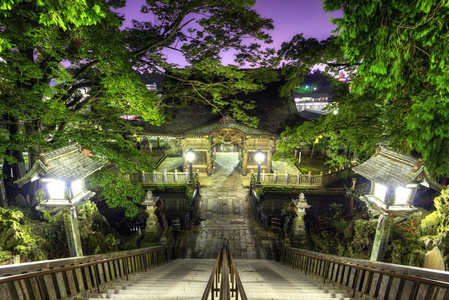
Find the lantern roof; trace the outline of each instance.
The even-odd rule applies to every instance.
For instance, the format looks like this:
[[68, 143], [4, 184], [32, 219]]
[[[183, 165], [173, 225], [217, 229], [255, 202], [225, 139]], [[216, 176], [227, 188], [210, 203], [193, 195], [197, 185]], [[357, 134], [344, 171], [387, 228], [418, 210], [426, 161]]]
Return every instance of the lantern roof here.
[[20, 186], [39, 177], [40, 178], [52, 178], [68, 182], [72, 182], [86, 177], [103, 167], [104, 165], [96, 161], [83, 152], [78, 144], [70, 144], [70, 145], [41, 154], [39, 158], [28, 173], [14, 182]]
[[421, 159], [416, 158], [390, 149], [384, 146], [380, 146], [376, 150], [375, 154], [369, 159], [363, 163], [357, 166], [352, 168], [353, 171], [374, 182], [390, 187], [405, 186], [412, 183], [419, 184], [424, 184], [428, 186], [427, 182], [432, 183], [432, 180], [428, 180], [429, 176], [427, 171], [424, 166]]

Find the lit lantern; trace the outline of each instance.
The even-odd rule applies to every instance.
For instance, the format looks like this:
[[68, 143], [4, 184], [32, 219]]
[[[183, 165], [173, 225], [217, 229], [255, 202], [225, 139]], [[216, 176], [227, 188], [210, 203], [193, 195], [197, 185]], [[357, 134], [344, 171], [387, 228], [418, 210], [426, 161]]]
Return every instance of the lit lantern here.
[[416, 190], [419, 184], [429, 187], [429, 183], [435, 184], [428, 174], [421, 160], [389, 149], [381, 145], [376, 151], [375, 155], [363, 163], [353, 168], [354, 171], [371, 181], [371, 193], [360, 197], [371, 209], [376, 210], [380, 213], [373, 248], [371, 255], [371, 260], [382, 260], [384, 256], [389, 234], [389, 227], [391, 224], [391, 219], [396, 214], [402, 214], [416, 211], [413, 202]]
[[255, 153], [254, 158], [255, 160], [258, 164], [257, 177], [256, 182], [259, 183], [260, 183], [261, 164], [265, 159], [265, 155], [260, 149]]
[[191, 149], [190, 149], [186, 151], [185, 156], [186, 159], [189, 164], [189, 182], [192, 182], [193, 178], [193, 162], [195, 159], [195, 152]]
[[45, 197], [35, 209], [42, 210], [46, 210], [51, 213], [63, 210], [63, 215], [70, 254], [72, 256], [82, 256], [82, 250], [79, 235], [75, 207], [88, 202], [95, 193], [86, 189], [85, 182], [86, 177], [104, 166], [81, 151], [80, 147], [75, 144], [71, 144], [62, 148], [41, 154], [41, 155], [27, 174], [14, 182], [20, 186], [30, 181], [40, 180], [45, 191]]

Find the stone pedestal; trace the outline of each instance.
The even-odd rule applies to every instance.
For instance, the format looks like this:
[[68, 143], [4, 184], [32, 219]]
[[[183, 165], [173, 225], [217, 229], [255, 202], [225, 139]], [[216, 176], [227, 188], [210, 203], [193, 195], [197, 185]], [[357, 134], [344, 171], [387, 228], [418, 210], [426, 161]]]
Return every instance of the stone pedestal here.
[[374, 241], [370, 259], [372, 261], [383, 261], [385, 254], [387, 245], [389, 240], [391, 225], [391, 219], [387, 213], [382, 213], [379, 217]]
[[83, 256], [83, 252], [82, 249], [78, 223], [77, 218], [76, 211], [75, 207], [69, 207], [63, 209], [63, 215], [64, 225], [66, 233], [70, 257], [76, 257]]

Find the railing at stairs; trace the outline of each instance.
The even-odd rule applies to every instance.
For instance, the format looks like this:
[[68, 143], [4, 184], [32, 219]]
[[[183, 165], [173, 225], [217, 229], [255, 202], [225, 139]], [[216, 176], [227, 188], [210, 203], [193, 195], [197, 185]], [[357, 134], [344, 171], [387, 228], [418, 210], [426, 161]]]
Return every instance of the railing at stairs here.
[[306, 274], [310, 273], [322, 277], [324, 282], [334, 282], [352, 289], [353, 293], [353, 297], [369, 296], [375, 299], [402, 299], [445, 300], [449, 300], [449, 273], [442, 271], [364, 260], [341, 257], [292, 248], [287, 248], [283, 249], [279, 249], [278, 259], [285, 264], [289, 264], [294, 268], [298, 268], [304, 270]]
[[210, 295], [212, 300], [216, 297], [221, 300], [239, 299], [246, 300], [247, 298], [243, 288], [243, 286], [239, 276], [237, 270], [234, 260], [227, 245], [227, 241], [225, 238], [224, 244], [218, 256], [213, 270], [201, 300], [208, 300]]
[[10, 299], [14, 300], [21, 299], [62, 299], [89, 292], [100, 292], [102, 287], [108, 283], [120, 279], [127, 279], [130, 274], [143, 271], [166, 262], [174, 258], [174, 246], [159, 246], [154, 247], [100, 255], [27, 263], [0, 267], [0, 299], [5, 300]]

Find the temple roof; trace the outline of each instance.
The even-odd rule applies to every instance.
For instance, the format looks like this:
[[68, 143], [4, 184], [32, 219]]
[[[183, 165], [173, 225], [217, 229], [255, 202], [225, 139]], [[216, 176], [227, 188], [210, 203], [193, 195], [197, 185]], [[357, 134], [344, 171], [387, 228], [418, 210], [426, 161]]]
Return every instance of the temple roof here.
[[44, 153], [40, 157], [35, 163], [29, 172], [24, 176], [16, 181], [15, 182], [20, 186], [33, 179], [37, 174], [41, 177], [48, 177], [53, 178], [67, 182], [72, 182], [86, 177], [103, 167], [103, 165], [82, 152], [80, 148], [77, 144], [70, 144], [70, 145]]
[[232, 129], [236, 129], [241, 131], [246, 134], [257, 135], [267, 135], [272, 134], [268, 131], [259, 129], [251, 127], [241, 124], [237, 123], [234, 119], [228, 116], [226, 116], [218, 121], [214, 120], [212, 122], [208, 122], [189, 130], [184, 132], [185, 135], [200, 134], [208, 134], [218, 129], [226, 129], [224, 128]]
[[212, 108], [203, 104], [197, 103], [190, 103], [189, 105], [167, 109], [166, 113], [171, 116], [168, 121], [160, 126], [156, 126], [145, 123], [141, 124], [144, 128], [142, 134], [146, 135], [173, 136], [177, 136], [187, 134], [203, 134], [221, 128], [235, 128], [249, 134], [279, 134], [284, 130], [286, 126], [294, 126], [298, 116], [297, 111], [292, 98], [286, 97], [279, 97], [279, 88], [282, 83], [277, 82], [268, 84], [265, 90], [245, 95], [239, 95], [239, 99], [245, 102], [254, 100], [257, 107], [247, 112], [248, 116], [256, 116], [259, 120], [258, 128], [253, 128], [246, 126], [239, 122], [227, 124], [219, 124], [223, 116], [212, 113]]
[[354, 172], [355, 172], [374, 182], [382, 184], [389, 187], [405, 186], [410, 183], [414, 182], [419, 183], [424, 180], [424, 176], [421, 176], [425, 170], [424, 166], [421, 160], [411, 156], [389, 149], [384, 146], [380, 146], [372, 157], [358, 166], [352, 168]]

